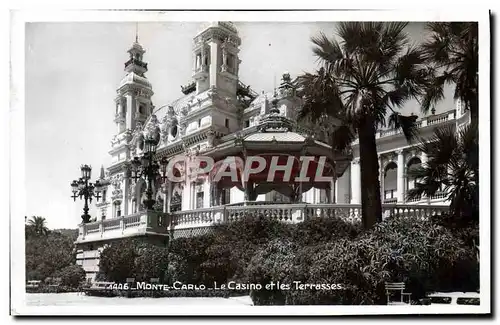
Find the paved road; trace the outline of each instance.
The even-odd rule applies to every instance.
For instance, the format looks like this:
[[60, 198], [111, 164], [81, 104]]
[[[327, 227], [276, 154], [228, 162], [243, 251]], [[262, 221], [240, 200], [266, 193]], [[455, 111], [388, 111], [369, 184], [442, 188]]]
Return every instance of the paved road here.
[[74, 293], [45, 294], [33, 293], [26, 293], [26, 304], [29, 306], [75, 306], [98, 305], [131, 305], [135, 306], [140, 305], [154, 306], [159, 305], [239, 305], [253, 305], [249, 296], [226, 298], [181, 298], [177, 297], [173, 298], [142, 298], [106, 297], [95, 297]]

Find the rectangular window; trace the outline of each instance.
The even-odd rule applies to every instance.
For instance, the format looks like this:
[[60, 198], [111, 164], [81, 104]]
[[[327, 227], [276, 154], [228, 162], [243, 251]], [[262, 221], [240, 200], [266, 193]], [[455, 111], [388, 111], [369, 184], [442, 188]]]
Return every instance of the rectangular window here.
[[246, 120], [244, 124], [245, 126], [243, 127], [247, 128], [250, 127], [250, 120]]
[[225, 119], [225, 127], [228, 128], [229, 128], [229, 119]]
[[320, 203], [330, 203], [328, 202], [329, 200], [328, 195], [328, 191], [324, 189], [320, 189]]
[[120, 217], [121, 215], [121, 205], [119, 204], [114, 203], [116, 204], [114, 204], [115, 212], [114, 216], [116, 217]]
[[203, 208], [203, 202], [204, 196], [204, 192], [198, 192], [196, 195], [196, 207], [197, 209], [202, 208]]
[[228, 53], [227, 60], [227, 66], [231, 69], [233, 68], [234, 56], [235, 55], [229, 54]]
[[230, 204], [231, 202], [230, 195], [230, 191], [231, 193], [230, 189], [226, 189], [224, 192], [224, 201], [225, 203], [223, 204]]

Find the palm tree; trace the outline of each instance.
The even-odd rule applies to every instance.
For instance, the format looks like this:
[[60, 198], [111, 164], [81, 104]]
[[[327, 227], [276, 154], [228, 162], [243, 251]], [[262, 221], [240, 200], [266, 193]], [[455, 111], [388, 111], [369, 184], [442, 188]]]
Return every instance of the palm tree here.
[[454, 126], [441, 127], [435, 130], [433, 136], [427, 140], [423, 140], [419, 145], [419, 149], [427, 155], [428, 161], [412, 170], [408, 170], [408, 176], [415, 179], [415, 187], [407, 192], [408, 199], [420, 198], [424, 195], [428, 197], [435, 195], [439, 190], [448, 194], [448, 200], [450, 200], [450, 213], [454, 221], [461, 222], [478, 221], [479, 212], [478, 185], [476, 178], [479, 163], [477, 154], [478, 146], [478, 137], [477, 124], [473, 123], [456, 132]]
[[[436, 22], [427, 24], [427, 28], [430, 33], [429, 41], [422, 43], [421, 50], [430, 67], [429, 72], [433, 77], [426, 90], [422, 99], [422, 109], [425, 113], [433, 106], [444, 98], [443, 89], [445, 84], [455, 84], [454, 99], [460, 99], [466, 110], [470, 110], [471, 124], [478, 124], [478, 24], [475, 22]], [[479, 181], [479, 169], [474, 172], [474, 181], [477, 185]], [[473, 154], [478, 156], [478, 147], [475, 147], [475, 152], [466, 154]], [[478, 131], [477, 127], [473, 127], [474, 130]]]
[[[306, 73], [297, 79], [299, 90], [303, 97], [303, 106], [300, 111], [299, 118], [326, 125], [330, 139], [329, 143], [337, 150], [345, 150], [357, 136], [359, 141], [361, 172], [361, 196], [363, 225], [367, 228], [372, 227], [376, 222], [381, 220], [381, 205], [378, 158], [375, 135], [379, 127], [390, 126], [401, 129], [408, 140], [415, 136], [415, 123], [417, 116], [404, 116], [396, 111], [409, 99], [424, 96], [422, 91], [427, 85], [428, 72], [421, 54], [416, 47], [410, 46], [408, 35], [403, 31], [408, 23], [356, 22], [344, 22], [339, 24], [337, 31], [338, 38], [329, 38], [323, 34], [312, 38], [314, 53], [323, 65], [314, 74]], [[386, 120], [388, 112], [391, 116]], [[334, 129], [332, 123], [338, 126]]]
[[429, 39], [421, 45], [421, 50], [425, 59], [427, 60], [430, 66], [430, 71], [434, 76], [433, 81], [429, 86], [422, 101], [422, 108], [424, 112], [428, 112], [431, 107], [444, 98], [443, 89], [446, 84], [455, 84], [455, 88], [454, 97], [461, 100], [467, 110], [470, 110], [472, 123], [477, 123], [478, 113], [478, 22], [435, 22], [427, 24], [427, 28], [430, 33]]
[[33, 216], [28, 222], [28, 227], [30, 227], [33, 232], [38, 235], [47, 235], [49, 231], [46, 225], [46, 219], [43, 217], [37, 216]]

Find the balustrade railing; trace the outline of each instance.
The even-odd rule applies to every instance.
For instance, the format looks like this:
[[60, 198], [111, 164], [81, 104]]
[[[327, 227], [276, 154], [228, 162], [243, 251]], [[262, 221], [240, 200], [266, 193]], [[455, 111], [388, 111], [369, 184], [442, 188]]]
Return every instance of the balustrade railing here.
[[430, 197], [432, 201], [433, 200], [438, 199], [443, 199], [447, 198], [447, 193], [445, 192], [436, 192], [436, 194], [435, 194]]
[[143, 211], [135, 214], [108, 219], [80, 225], [79, 234], [79, 240], [83, 240], [90, 235], [93, 239], [97, 235], [101, 237], [108, 233], [113, 235], [126, 234], [131, 228], [133, 232], [134, 230], [141, 227], [148, 228], [155, 228], [156, 231], [162, 221], [162, 220], [158, 215], [163, 214], [158, 212], [147, 212]]
[[[246, 216], [262, 216], [273, 220], [294, 223], [318, 217], [322, 218], [339, 217], [350, 222], [361, 222], [361, 204], [309, 204], [305, 203], [295, 204], [266, 204], [259, 204], [260, 202], [251, 202], [247, 205], [228, 205], [211, 208], [187, 211], [179, 211], [172, 213], [173, 229], [180, 226], [184, 228], [202, 226], [201, 223], [234, 222]], [[407, 218], [415, 217], [420, 218], [442, 213], [448, 210], [448, 206], [434, 205], [414, 205], [382, 204], [383, 216], [398, 215]], [[198, 222], [203, 214], [207, 214], [207, 209], [213, 211], [213, 217], [200, 223]]]
[[118, 229], [121, 227], [120, 222], [121, 218], [114, 218], [112, 219], [103, 220], [102, 223], [102, 224], [104, 231], [108, 231], [116, 229]]
[[134, 214], [136, 215], [131, 215], [123, 218], [123, 224], [124, 228], [136, 227], [136, 226], [140, 225], [141, 221], [141, 214]]
[[[206, 227], [221, 223], [233, 222], [248, 216], [261, 216], [274, 220], [291, 223], [295, 223], [316, 218], [330, 218], [337, 217], [349, 222], [361, 222], [362, 211], [361, 204], [310, 204], [306, 203], [288, 204], [278, 204], [270, 202], [248, 202], [244, 204], [232, 204], [186, 211], [179, 211], [171, 213], [169, 215], [156, 212], [152, 214], [144, 212], [124, 217], [115, 218], [81, 225], [79, 240], [85, 240], [85, 237], [94, 238], [96, 234], [104, 237], [108, 232], [114, 235], [125, 234], [131, 227], [134, 232], [138, 229], [151, 229], [156, 233], [166, 233], [171, 230]], [[416, 218], [424, 220], [430, 216], [443, 213], [449, 210], [447, 205], [387, 204], [382, 204], [383, 217], [396, 216], [407, 218]]]
[[[417, 128], [423, 128], [429, 126], [447, 122], [456, 119], [455, 110], [452, 110], [436, 115], [427, 116], [415, 122]], [[402, 129], [391, 128], [389, 129], [383, 129], [378, 131], [375, 138], [380, 138], [387, 137], [399, 134], [402, 134]], [[359, 143], [359, 139], [355, 139], [353, 143], [355, 144]]]

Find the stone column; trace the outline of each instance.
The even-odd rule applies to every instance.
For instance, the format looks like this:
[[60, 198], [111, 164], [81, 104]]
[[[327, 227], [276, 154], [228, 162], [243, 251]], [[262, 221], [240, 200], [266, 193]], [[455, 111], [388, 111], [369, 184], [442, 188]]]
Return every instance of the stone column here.
[[123, 187], [124, 185], [123, 192], [123, 207], [122, 216], [125, 216], [129, 214], [128, 207], [128, 203], [130, 195], [130, 180], [128, 168], [124, 165], [122, 169], [123, 171]]
[[135, 121], [136, 107], [136, 101], [133, 92], [128, 92], [126, 95], [126, 108], [127, 106], [126, 115], [126, 128], [132, 130], [134, 130], [136, 125]]
[[361, 203], [361, 186], [360, 169], [359, 158], [355, 158], [351, 163], [351, 192], [352, 190], [351, 204], [357, 204]]
[[206, 208], [211, 206], [211, 190], [210, 181], [208, 177], [204, 180], [203, 187], [203, 192], [204, 196], [203, 201], [203, 207]]
[[191, 187], [192, 189], [191, 183], [188, 178], [187, 180], [186, 178], [183, 190], [182, 201], [182, 209], [183, 211], [190, 210], [191, 208]]
[[210, 54], [211, 60], [209, 68], [209, 86], [212, 87], [217, 87], [218, 85], [217, 81], [218, 69], [219, 65], [220, 67], [219, 50], [219, 44], [216, 40], [211, 40], [209, 44], [210, 48]]
[[385, 197], [384, 188], [384, 160], [382, 156], [383, 155], [379, 155], [379, 174], [380, 188], [381, 202], [383, 205]]
[[195, 68], [197, 72], [201, 66], [201, 55], [202, 54], [198, 53], [196, 55], [196, 66]]
[[[421, 155], [421, 166], [424, 167], [425, 167], [428, 161], [428, 157], [426, 153], [422, 152]], [[430, 204], [430, 197], [428, 197], [425, 195], [423, 195], [421, 199], [425, 200], [428, 203], [426, 204]]]
[[337, 203], [336, 200], [336, 194], [337, 180], [333, 180], [331, 181], [330, 192], [329, 203]]
[[163, 183], [165, 194], [164, 201], [163, 212], [168, 213], [170, 212], [170, 206], [172, 187], [172, 183], [169, 181], [165, 181], [164, 185]]
[[339, 182], [337, 178], [334, 183], [334, 190], [335, 194], [334, 197], [334, 203], [339, 203], [339, 202], [343, 203], [343, 198], [339, 197]]
[[397, 172], [397, 202], [400, 203], [404, 203], [405, 199], [405, 170], [404, 157], [403, 150], [400, 150], [396, 151], [397, 155], [398, 155]]
[[204, 46], [202, 46], [201, 51], [201, 65], [202, 71], [205, 67], [205, 50]]

